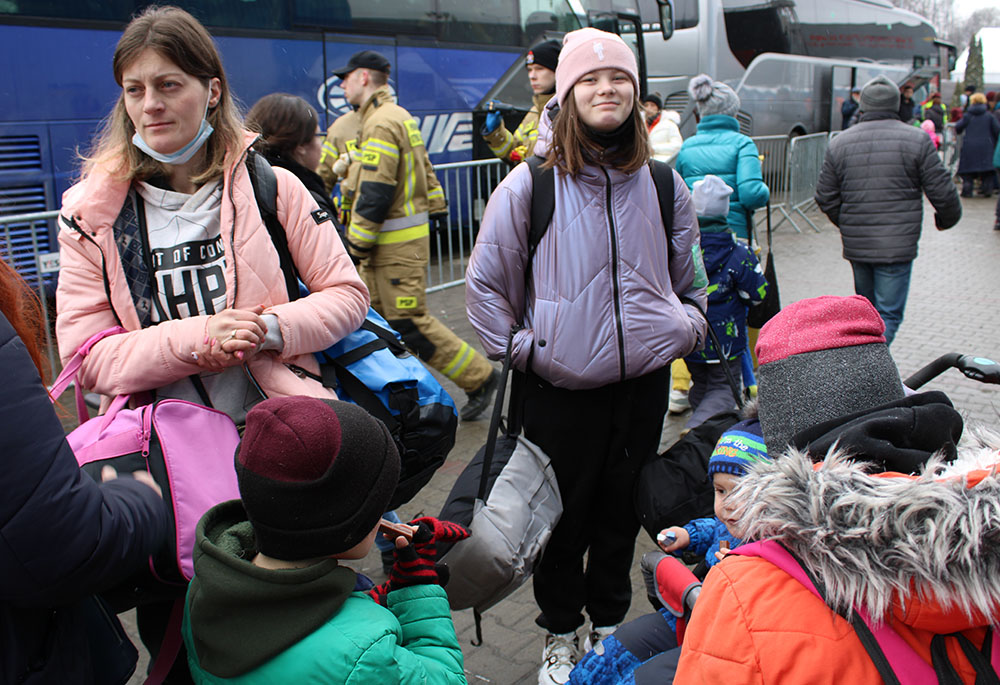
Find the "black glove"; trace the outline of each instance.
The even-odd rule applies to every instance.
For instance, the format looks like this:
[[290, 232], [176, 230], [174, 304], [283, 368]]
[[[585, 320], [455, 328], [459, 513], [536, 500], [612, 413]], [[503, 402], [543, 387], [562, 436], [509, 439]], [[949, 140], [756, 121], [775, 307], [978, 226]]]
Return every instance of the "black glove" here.
[[448, 227], [447, 223], [450, 214], [446, 211], [445, 212], [441, 212], [430, 214], [429, 219], [431, 226], [431, 232], [446, 232]]

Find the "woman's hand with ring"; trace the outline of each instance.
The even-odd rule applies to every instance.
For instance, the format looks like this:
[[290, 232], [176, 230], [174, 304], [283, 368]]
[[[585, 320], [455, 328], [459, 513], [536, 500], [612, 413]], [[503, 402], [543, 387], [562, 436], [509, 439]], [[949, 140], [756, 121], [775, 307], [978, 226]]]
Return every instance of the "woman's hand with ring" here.
[[265, 308], [261, 304], [250, 309], [227, 309], [209, 317], [206, 327], [207, 353], [199, 356], [198, 364], [204, 368], [224, 368], [242, 363], [255, 354], [263, 343], [267, 328], [260, 316]]

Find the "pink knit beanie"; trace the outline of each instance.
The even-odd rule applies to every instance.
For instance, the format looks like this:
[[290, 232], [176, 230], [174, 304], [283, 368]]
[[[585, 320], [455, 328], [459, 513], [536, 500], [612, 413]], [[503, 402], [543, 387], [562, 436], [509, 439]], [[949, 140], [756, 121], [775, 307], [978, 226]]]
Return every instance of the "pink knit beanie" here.
[[580, 78], [593, 71], [606, 68], [619, 69], [627, 73], [632, 80], [635, 91], [635, 97], [639, 97], [638, 69], [635, 55], [622, 39], [617, 35], [589, 27], [566, 33], [556, 70], [556, 92], [559, 105], [563, 107], [567, 96]]
[[793, 435], [816, 424], [901, 399], [904, 393], [899, 373], [885, 342], [883, 320], [867, 298], [855, 295], [850, 297], [824, 296], [798, 301], [784, 308], [761, 328], [756, 347], [758, 362], [758, 414], [766, 444], [771, 454], [780, 454]]

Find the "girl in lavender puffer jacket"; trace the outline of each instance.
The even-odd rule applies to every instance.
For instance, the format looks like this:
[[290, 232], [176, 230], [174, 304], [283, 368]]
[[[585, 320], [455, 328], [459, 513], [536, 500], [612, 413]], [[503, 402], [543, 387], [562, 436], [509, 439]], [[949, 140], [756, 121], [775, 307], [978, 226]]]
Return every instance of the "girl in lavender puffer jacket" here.
[[623, 620], [631, 602], [629, 573], [639, 524], [630, 499], [639, 465], [658, 445], [666, 405], [670, 362], [701, 346], [707, 324], [694, 307], [681, 302], [682, 296], [706, 304], [704, 272], [700, 264], [699, 232], [689, 193], [681, 178], [674, 173], [673, 224], [669, 249], [650, 168], [648, 136], [638, 103], [637, 70], [634, 55], [618, 36], [587, 28], [567, 34], [557, 68], [557, 95], [544, 110], [534, 153], [555, 169], [555, 208], [552, 221], [538, 245], [527, 276], [532, 177], [527, 164], [516, 167], [491, 196], [467, 273], [467, 313], [489, 356], [500, 359], [512, 324], [524, 326], [514, 337], [513, 362], [523, 389], [525, 436], [550, 455], [565, 509], [534, 574], [534, 592], [541, 611], [537, 623], [548, 632], [539, 683], [563, 683], [579, 656], [578, 629], [584, 622], [584, 609], [590, 618], [589, 643], [601, 639]]

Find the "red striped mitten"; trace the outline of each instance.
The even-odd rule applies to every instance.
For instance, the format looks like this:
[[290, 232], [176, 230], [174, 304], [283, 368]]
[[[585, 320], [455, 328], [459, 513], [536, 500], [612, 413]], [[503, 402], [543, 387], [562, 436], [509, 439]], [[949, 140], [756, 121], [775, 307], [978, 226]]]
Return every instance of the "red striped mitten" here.
[[453, 543], [468, 538], [470, 534], [469, 530], [458, 524], [447, 521], [442, 521], [433, 517], [422, 517], [412, 520], [409, 525], [417, 525], [418, 529], [413, 538], [413, 545], [421, 556], [427, 556], [433, 559], [437, 558], [436, 544], [440, 542]]

